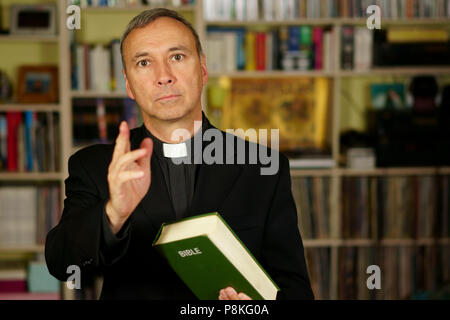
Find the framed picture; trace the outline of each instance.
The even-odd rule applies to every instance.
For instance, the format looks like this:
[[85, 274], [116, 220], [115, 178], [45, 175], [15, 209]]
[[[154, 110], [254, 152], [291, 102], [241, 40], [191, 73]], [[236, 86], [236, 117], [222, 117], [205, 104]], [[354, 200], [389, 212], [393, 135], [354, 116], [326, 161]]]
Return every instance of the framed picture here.
[[18, 5], [11, 5], [11, 34], [20, 35], [56, 35], [56, 4], [46, 4], [30, 5], [20, 4]]
[[20, 66], [19, 70], [17, 92], [17, 101], [21, 103], [53, 103], [58, 101], [58, 70], [57, 66]]

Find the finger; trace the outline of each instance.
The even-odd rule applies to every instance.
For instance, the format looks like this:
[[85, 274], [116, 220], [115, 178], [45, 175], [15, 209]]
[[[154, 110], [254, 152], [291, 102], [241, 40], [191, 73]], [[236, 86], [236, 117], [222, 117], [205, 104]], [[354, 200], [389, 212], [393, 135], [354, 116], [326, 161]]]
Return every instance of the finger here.
[[241, 293], [238, 294], [238, 298], [241, 300], [252, 300], [250, 297], [245, 294], [241, 292]]
[[[116, 139], [116, 142], [113, 153], [112, 162], [114, 162], [118, 160], [120, 156], [129, 151], [129, 129], [127, 124], [125, 120], [120, 123], [119, 129], [119, 133]], [[128, 151], [127, 148], [127, 142], [128, 144]]]
[[118, 160], [115, 167], [116, 168], [120, 171], [123, 170], [129, 165], [133, 162], [143, 157], [148, 153], [148, 149], [136, 149], [121, 156]]
[[238, 300], [239, 298], [237, 293], [234, 288], [230, 287], [227, 287], [225, 290], [226, 296], [227, 294], [228, 299], [234, 300]]
[[145, 170], [149, 170], [150, 166], [150, 161], [153, 151], [153, 142], [151, 138], [146, 138], [142, 140], [140, 147], [141, 149], [145, 149], [148, 151], [146, 155], [138, 159], [137, 162], [140, 167]]
[[141, 170], [137, 170], [139, 171], [124, 171], [119, 173], [118, 178], [118, 184], [121, 184], [130, 180], [138, 179], [143, 177], [145, 173]]

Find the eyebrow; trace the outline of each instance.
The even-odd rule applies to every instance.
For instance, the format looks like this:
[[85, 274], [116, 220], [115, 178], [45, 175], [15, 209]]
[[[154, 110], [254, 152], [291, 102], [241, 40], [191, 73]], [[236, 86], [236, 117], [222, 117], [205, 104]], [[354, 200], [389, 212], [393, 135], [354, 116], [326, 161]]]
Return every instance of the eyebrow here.
[[[172, 47], [168, 49], [168, 52], [179, 51], [185, 51], [190, 53], [192, 52], [188, 47], [181, 45], [177, 45], [179, 46]], [[141, 52], [137, 52], [134, 56], [132, 60], [132, 61], [136, 61], [138, 59], [142, 57], [145, 57], [150, 55], [149, 52], [145, 51]]]

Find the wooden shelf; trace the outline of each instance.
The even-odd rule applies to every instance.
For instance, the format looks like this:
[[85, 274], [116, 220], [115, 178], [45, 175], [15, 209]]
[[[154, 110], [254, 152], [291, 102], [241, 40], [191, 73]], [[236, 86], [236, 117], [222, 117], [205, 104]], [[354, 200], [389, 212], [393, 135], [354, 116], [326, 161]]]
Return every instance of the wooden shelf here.
[[336, 72], [336, 76], [347, 77], [359, 77], [364, 76], [371, 77], [375, 75], [413, 75], [423, 73], [439, 75], [446, 74], [450, 74], [450, 66], [419, 66], [399, 67], [379, 68], [375, 68], [367, 70], [343, 70]]
[[[318, 26], [337, 25], [366, 25], [368, 19], [364, 18], [297, 18], [299, 19], [279, 20], [251, 20], [235, 21], [237, 20], [229, 21], [210, 21], [206, 20], [204, 25], [221, 26], [225, 27], [230, 26], [240, 26], [244, 25], [249, 26], [258, 26], [262, 25], [267, 26], [300, 25], [314, 25]], [[446, 24], [450, 24], [450, 19], [442, 18], [421, 18], [405, 19], [401, 18], [395, 19], [391, 18], [387, 18], [381, 20], [381, 26], [388, 25], [423, 25]]]
[[294, 169], [290, 168], [291, 176], [294, 177], [315, 176], [329, 176], [337, 174], [337, 173], [336, 169], [331, 169], [327, 168], [323, 169], [300, 169], [296, 168]]
[[207, 75], [211, 78], [217, 78], [223, 76], [233, 78], [244, 78], [248, 77], [255, 78], [266, 78], [277, 77], [281, 78], [290, 77], [331, 77], [336, 76], [337, 73], [334, 71], [329, 71], [313, 70], [303, 71], [299, 70], [289, 71], [273, 70], [271, 71], [240, 71], [230, 72], [210, 73]]
[[438, 174], [438, 167], [404, 167], [394, 168], [390, 167], [388, 168], [378, 168], [366, 170], [353, 169], [343, 168], [338, 169], [339, 175], [344, 176], [382, 176], [405, 175], [431, 175]]
[[62, 178], [62, 173], [58, 172], [39, 173], [37, 172], [0, 172], [0, 181], [60, 181]]
[[446, 245], [450, 244], [450, 238], [423, 238], [419, 239], [383, 239], [379, 241], [372, 239], [303, 239], [303, 244], [305, 248], [324, 247], [355, 247], [374, 246], [378, 245], [385, 246], [423, 246], [439, 244], [440, 245]]
[[21, 253], [19, 254], [28, 253], [44, 253], [45, 249], [45, 245], [37, 245], [17, 246], [4, 246], [0, 245], [0, 253]]
[[38, 104], [40, 103], [32, 104], [27, 104], [14, 103], [10, 104], [0, 104], [0, 111], [28, 111], [26, 110], [34, 111], [49, 112], [47, 111], [60, 112], [61, 108], [59, 104]]
[[36, 42], [53, 43], [57, 43], [59, 40], [59, 36], [55, 35], [54, 36], [34, 35], [0, 35], [0, 42]]
[[71, 94], [72, 98], [101, 98], [99, 97], [106, 98], [128, 98], [128, 96], [126, 92], [118, 91], [119, 92], [111, 91], [92, 91], [86, 90], [88, 91], [71, 91]]

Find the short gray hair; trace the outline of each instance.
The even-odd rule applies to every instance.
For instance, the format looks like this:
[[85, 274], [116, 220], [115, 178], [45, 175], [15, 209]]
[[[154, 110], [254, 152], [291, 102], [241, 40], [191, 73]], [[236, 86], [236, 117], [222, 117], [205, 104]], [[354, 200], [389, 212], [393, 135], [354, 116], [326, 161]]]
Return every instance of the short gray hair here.
[[200, 40], [198, 34], [189, 21], [188, 21], [177, 12], [176, 11], [164, 8], [155, 8], [153, 9], [145, 10], [131, 20], [122, 36], [120, 45], [120, 49], [122, 60], [123, 67], [126, 71], [125, 63], [123, 55], [123, 44], [128, 35], [134, 30], [138, 28], [144, 28], [149, 24], [157, 19], [162, 17], [166, 17], [174, 19], [179, 21], [185, 25], [189, 29], [193, 35], [195, 39], [196, 47], [199, 58], [203, 53], [203, 52]]

